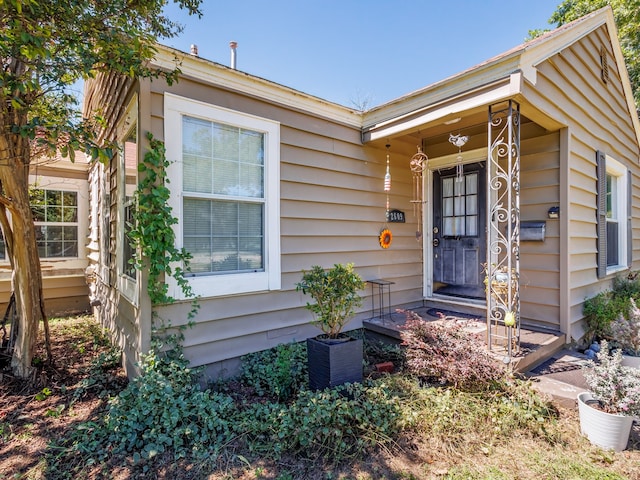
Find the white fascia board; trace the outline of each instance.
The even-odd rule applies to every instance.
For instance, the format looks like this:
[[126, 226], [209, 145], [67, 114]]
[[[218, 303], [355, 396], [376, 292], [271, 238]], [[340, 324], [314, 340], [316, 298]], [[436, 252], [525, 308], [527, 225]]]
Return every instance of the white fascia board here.
[[437, 104], [429, 105], [429, 109], [420, 115], [408, 114], [407, 121], [401, 121], [401, 118], [392, 119], [370, 127], [363, 133], [363, 142], [367, 143], [376, 140], [388, 138], [414, 130], [418, 130], [422, 126], [442, 118], [488, 105], [494, 104], [521, 94], [522, 90], [522, 76], [520, 71], [512, 74], [506, 79], [496, 84], [495, 88], [488, 89], [481, 89], [481, 93], [466, 92], [457, 99], [450, 98], [440, 102], [441, 106]]
[[153, 61], [153, 65], [162, 69], [172, 70], [179, 66], [182, 75], [222, 88], [243, 93], [250, 96], [329, 119], [352, 127], [361, 128], [362, 122], [362, 114], [357, 111], [284, 86], [223, 65], [164, 46], [156, 45], [157, 52]]

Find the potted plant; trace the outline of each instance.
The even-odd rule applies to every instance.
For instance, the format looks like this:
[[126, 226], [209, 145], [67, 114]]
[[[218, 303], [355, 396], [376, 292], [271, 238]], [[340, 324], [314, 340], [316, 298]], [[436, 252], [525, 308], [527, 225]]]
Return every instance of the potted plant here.
[[609, 351], [609, 344], [605, 341], [601, 341], [601, 351], [597, 353], [598, 362], [588, 361], [583, 370], [586, 382], [591, 391], [580, 393], [578, 397], [578, 402], [581, 431], [594, 444], [606, 449], [621, 451], [626, 448], [634, 418], [640, 416], [640, 370], [622, 366], [622, 352], [617, 350], [611, 355]]
[[362, 340], [352, 338], [342, 333], [343, 328], [354, 314], [356, 308], [362, 305], [362, 298], [357, 292], [365, 287], [365, 283], [355, 271], [352, 262], [345, 265], [336, 264], [330, 269], [326, 270], [316, 264], [308, 271], [303, 271], [302, 281], [296, 284], [296, 290], [309, 295], [316, 303], [306, 303], [306, 308], [314, 314], [313, 324], [321, 329], [323, 334], [307, 340], [309, 375], [309, 387], [315, 390], [347, 383], [362, 382], [362, 367], [363, 351]]
[[630, 298], [631, 305], [627, 316], [620, 314], [612, 321], [609, 328], [611, 336], [616, 345], [622, 349], [622, 364], [631, 367], [640, 368], [640, 310], [637, 306], [633, 298]]

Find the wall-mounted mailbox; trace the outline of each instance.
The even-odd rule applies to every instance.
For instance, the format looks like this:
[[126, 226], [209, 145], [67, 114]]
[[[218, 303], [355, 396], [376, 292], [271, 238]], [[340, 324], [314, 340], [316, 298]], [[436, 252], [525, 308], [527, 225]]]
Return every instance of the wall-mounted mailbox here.
[[522, 221], [520, 224], [520, 241], [544, 241], [545, 239], [546, 221]]

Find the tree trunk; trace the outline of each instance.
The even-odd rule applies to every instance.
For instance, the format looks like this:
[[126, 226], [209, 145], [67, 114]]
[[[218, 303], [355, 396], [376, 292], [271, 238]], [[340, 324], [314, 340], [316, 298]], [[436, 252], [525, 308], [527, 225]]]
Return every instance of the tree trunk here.
[[16, 118], [6, 119], [6, 111], [1, 113], [0, 127], [3, 127], [0, 136], [0, 180], [2, 187], [3, 202], [11, 214], [11, 236], [15, 240], [9, 253], [14, 270], [13, 274], [15, 299], [16, 299], [18, 336], [16, 342], [11, 363], [14, 374], [22, 378], [28, 377], [32, 371], [31, 364], [37, 340], [42, 298], [42, 280], [34, 226], [29, 199], [29, 174], [30, 152], [29, 139], [9, 131], [8, 127]]

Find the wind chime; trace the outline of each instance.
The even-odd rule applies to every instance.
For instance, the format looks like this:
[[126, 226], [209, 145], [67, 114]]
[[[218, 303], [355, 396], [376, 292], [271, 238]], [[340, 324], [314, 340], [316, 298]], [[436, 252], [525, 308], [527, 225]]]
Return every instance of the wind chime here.
[[[464, 179], [464, 175], [463, 158], [461, 153], [461, 149], [468, 141], [469, 137], [459, 133], [458, 135], [449, 134], [449, 142], [458, 147], [458, 154], [456, 160], [456, 176], [454, 190], [454, 195], [459, 198], [463, 195], [464, 186], [462, 183]], [[458, 226], [457, 222], [453, 222], [453, 234], [458, 236]]]
[[[460, 134], [456, 135], [450, 134], [449, 138], [449, 142], [458, 147], [458, 155], [456, 161], [456, 182], [458, 183], [462, 182], [463, 178], [463, 166], [462, 162], [463, 158], [461, 154], [461, 148], [466, 144], [469, 139], [469, 136], [462, 135]], [[458, 188], [458, 193], [460, 193], [462, 189]]]
[[[385, 218], [388, 219], [390, 208], [389, 194], [391, 187], [390, 160], [389, 149], [391, 144], [386, 144], [386, 172], [384, 178], [384, 190], [386, 194], [386, 205]], [[380, 245], [383, 249], [387, 249], [391, 245], [392, 239], [392, 233], [385, 222], [380, 232], [378, 240]]]
[[428, 166], [428, 159], [427, 155], [423, 153], [421, 147], [417, 146], [417, 152], [410, 160], [410, 168], [412, 173], [413, 185], [413, 198], [411, 202], [413, 205], [413, 212], [418, 221], [418, 224], [416, 234], [416, 240], [420, 241], [422, 237], [423, 217], [423, 207], [425, 203], [423, 199], [424, 191], [424, 173]]

